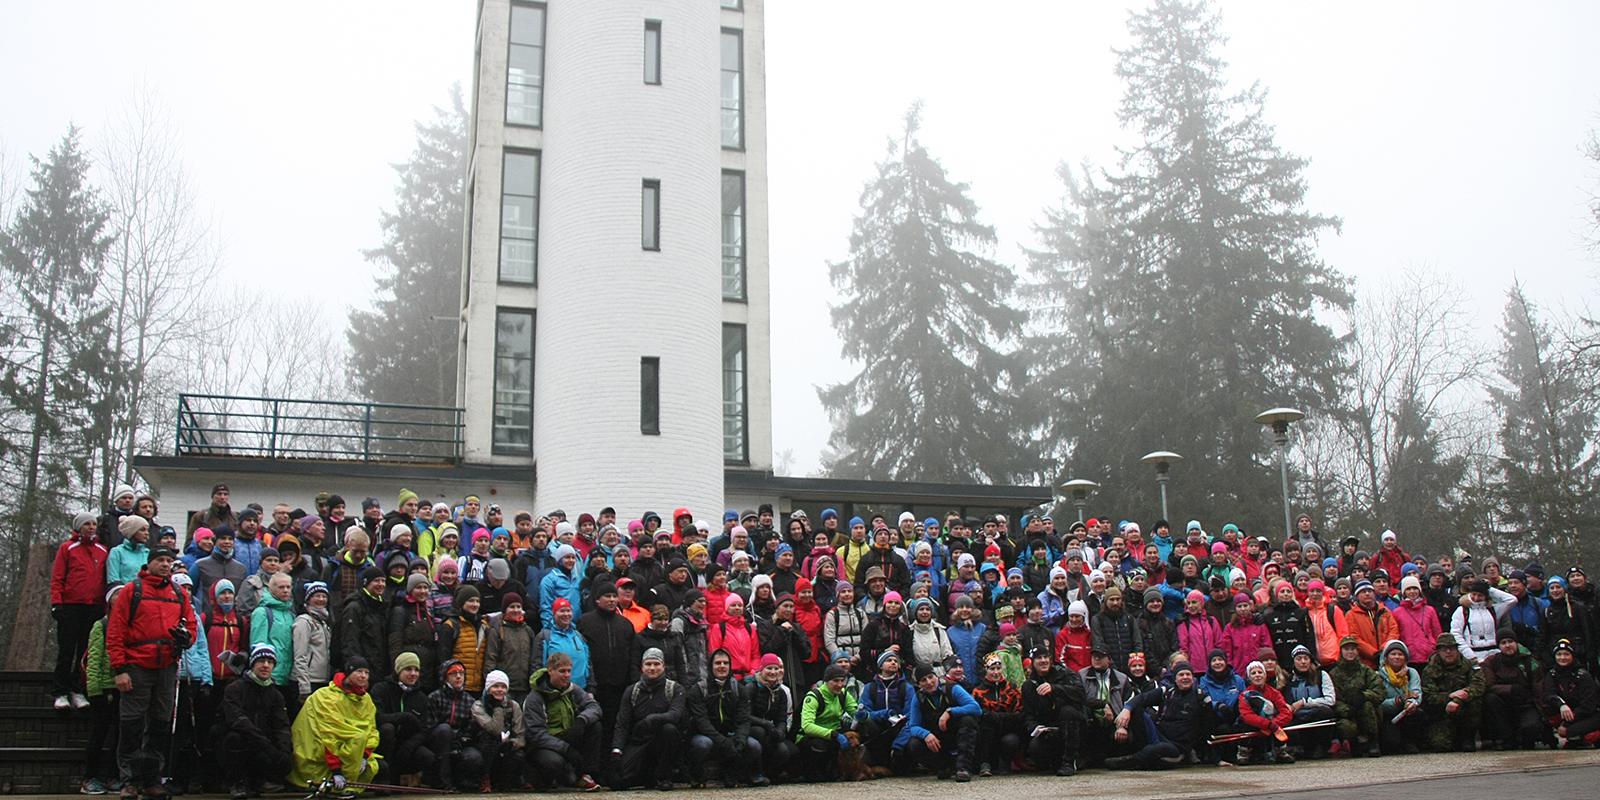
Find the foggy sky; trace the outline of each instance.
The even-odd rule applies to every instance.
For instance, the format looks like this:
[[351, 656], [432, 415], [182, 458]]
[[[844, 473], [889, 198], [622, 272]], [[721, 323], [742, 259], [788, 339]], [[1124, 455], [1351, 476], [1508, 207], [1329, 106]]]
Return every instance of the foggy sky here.
[[[1516, 276], [1541, 303], [1574, 310], [1597, 295], [1596, 257], [1585, 250], [1585, 203], [1600, 181], [1578, 148], [1600, 119], [1600, 4], [1584, 2], [1496, 3], [1229, 2], [1221, 3], [1229, 76], [1238, 86], [1257, 80], [1269, 90], [1265, 112], [1285, 149], [1308, 158], [1309, 208], [1343, 218], [1343, 232], [1319, 242], [1324, 259], [1365, 286], [1407, 266], [1428, 265], [1465, 283], [1477, 313], [1476, 337], [1492, 347], [1505, 289]], [[406, 158], [414, 141], [412, 123], [445, 102], [452, 82], [470, 93], [474, 3], [467, 0], [255, 4], [184, 2], [3, 2], [0, 17], [0, 146], [14, 166], [27, 153], [43, 154], [74, 121], [96, 145], [139, 85], [151, 89], [168, 109], [201, 197], [221, 235], [228, 280], [259, 290], [261, 315], [277, 304], [320, 298], [340, 331], [346, 309], [366, 304], [374, 272], [359, 250], [379, 244], [378, 211], [392, 203], [393, 163]], [[910, 102], [924, 100], [923, 141], [973, 196], [1000, 235], [1000, 259], [1020, 269], [1042, 209], [1060, 199], [1059, 162], [1113, 165], [1116, 146], [1133, 140], [1114, 120], [1120, 89], [1111, 48], [1126, 46], [1126, 4], [1041, 2], [992, 3], [769, 0], [767, 18], [773, 296], [774, 450], [793, 450], [795, 474], [814, 471], [829, 428], [812, 387], [848, 377], [828, 315], [827, 261], [842, 258], [861, 189]]]

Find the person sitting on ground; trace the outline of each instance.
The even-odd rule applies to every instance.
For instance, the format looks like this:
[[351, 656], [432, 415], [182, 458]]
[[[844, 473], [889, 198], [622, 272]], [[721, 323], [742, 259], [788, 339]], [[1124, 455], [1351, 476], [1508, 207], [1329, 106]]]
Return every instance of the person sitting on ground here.
[[593, 696], [573, 680], [574, 662], [565, 652], [553, 652], [531, 678], [532, 687], [523, 707], [527, 736], [528, 760], [535, 775], [544, 778], [549, 785], [591, 791], [600, 788], [593, 775], [600, 768], [603, 743], [600, 706]]
[[616, 776], [608, 785], [621, 789], [641, 785], [649, 779], [659, 789], [670, 789], [679, 758], [685, 719], [686, 693], [680, 684], [666, 677], [664, 655], [658, 650], [645, 651], [641, 663], [639, 681], [626, 689], [619, 709], [611, 751], [617, 761]]
[[1028, 759], [1037, 769], [1046, 770], [1053, 766], [1059, 778], [1076, 774], [1083, 723], [1085, 718], [1087, 698], [1083, 682], [1079, 674], [1053, 664], [1049, 646], [1033, 651], [1026, 682], [1022, 689], [1024, 723], [1029, 739], [1027, 747]]
[[[1267, 680], [1267, 668], [1261, 661], [1251, 661], [1246, 668], [1246, 687], [1239, 697], [1239, 719], [1242, 724], [1260, 735], [1267, 763], [1293, 763], [1294, 759], [1287, 749], [1288, 734], [1282, 728], [1290, 723], [1293, 717], [1288, 700]], [[1255, 749], [1253, 740], [1247, 739], [1238, 745], [1236, 763], [1242, 765], [1251, 764]]]
[[436, 725], [432, 715], [432, 705], [420, 682], [421, 673], [420, 660], [413, 652], [402, 652], [395, 658], [393, 677], [372, 686], [371, 696], [376, 708], [380, 739], [378, 751], [404, 786], [418, 786], [424, 783], [437, 787], [441, 785], [437, 770], [441, 757], [447, 757], [451, 747], [451, 731], [449, 727]]
[[292, 750], [290, 726], [282, 695], [272, 681], [277, 658], [274, 648], [267, 644], [259, 644], [251, 648], [242, 678], [232, 681], [223, 692], [221, 720], [222, 739], [220, 751], [223, 773], [235, 777], [230, 794], [232, 800], [243, 800], [250, 795], [283, 791], [281, 781], [292, 767]]
[[1568, 640], [1558, 640], [1553, 649], [1555, 662], [1547, 671], [1539, 686], [1540, 704], [1557, 736], [1563, 738], [1566, 749], [1585, 749], [1600, 744], [1600, 685], [1593, 674], [1576, 662], [1576, 648]]
[[485, 678], [485, 689], [481, 697], [473, 703], [472, 714], [478, 741], [478, 748], [484, 757], [484, 774], [480, 781], [480, 791], [513, 791], [524, 788], [525, 744], [525, 729], [522, 707], [511, 699], [507, 674], [500, 670], [493, 670]]
[[857, 717], [858, 705], [855, 696], [845, 689], [851, 677], [847, 668], [837, 661], [825, 668], [822, 681], [808, 692], [803, 700], [797, 741], [800, 751], [806, 754], [808, 768], [804, 774], [824, 780], [837, 776], [837, 754], [853, 746], [846, 734], [852, 727]]
[[729, 788], [743, 784], [768, 785], [760, 765], [761, 744], [751, 737], [749, 708], [741, 686], [731, 675], [731, 658], [727, 652], [719, 650], [710, 654], [710, 676], [704, 688], [697, 684], [689, 684], [687, 705], [691, 720], [692, 735], [689, 739], [689, 764], [692, 781], [697, 787], [705, 784], [708, 767], [716, 765], [724, 786]]
[[1475, 752], [1481, 708], [1481, 699], [1485, 690], [1485, 673], [1469, 660], [1463, 658], [1452, 633], [1439, 633], [1436, 639], [1434, 652], [1421, 672], [1424, 707], [1428, 722], [1428, 745], [1436, 752], [1458, 751]]
[[1179, 661], [1171, 668], [1173, 685], [1154, 687], [1131, 698], [1117, 718], [1115, 739], [1120, 743], [1129, 743], [1140, 748], [1132, 754], [1107, 758], [1104, 764], [1111, 769], [1162, 769], [1174, 767], [1194, 758], [1194, 753], [1203, 743], [1213, 717], [1207, 707], [1207, 697], [1197, 686], [1193, 667], [1186, 661]]
[[958, 782], [970, 782], [976, 746], [977, 722], [982, 709], [964, 688], [946, 681], [930, 666], [919, 664], [914, 671], [915, 694], [910, 716], [896, 743], [897, 749], [904, 750], [906, 759], [943, 779], [952, 777]]
[[381, 774], [381, 758], [375, 752], [380, 740], [376, 719], [376, 708], [369, 694], [370, 668], [362, 656], [347, 658], [345, 670], [336, 674], [329, 685], [311, 694], [291, 726], [294, 766], [289, 778], [292, 785], [316, 789], [329, 779], [341, 791], [347, 784], [378, 782]]

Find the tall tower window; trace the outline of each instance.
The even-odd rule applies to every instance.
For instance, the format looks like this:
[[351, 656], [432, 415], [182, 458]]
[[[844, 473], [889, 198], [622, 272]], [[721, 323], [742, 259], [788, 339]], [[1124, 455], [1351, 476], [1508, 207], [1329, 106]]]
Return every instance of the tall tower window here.
[[538, 153], [511, 151], [504, 152], [503, 171], [502, 175], [499, 280], [508, 283], [535, 283], [536, 275], [540, 157]]
[[661, 84], [661, 43], [662, 28], [660, 20], [646, 20], [644, 30], [644, 72], [643, 79], [645, 84], [657, 85]]
[[743, 130], [743, 117], [742, 32], [725, 28], [721, 32], [721, 116], [722, 148], [742, 149], [744, 145]]
[[749, 463], [748, 432], [747, 348], [745, 325], [724, 324], [722, 338], [723, 416], [724, 455], [727, 462], [741, 464]]
[[745, 260], [746, 256], [745, 239], [745, 177], [743, 172], [723, 171], [721, 178], [721, 237], [722, 259], [722, 294], [725, 299], [745, 300]]
[[497, 308], [496, 319], [494, 389], [492, 415], [493, 445], [495, 452], [526, 454], [531, 447], [531, 425], [534, 342], [534, 311]]
[[640, 385], [641, 395], [641, 435], [660, 435], [660, 357], [642, 357]]
[[641, 237], [642, 250], [660, 251], [660, 180], [646, 179], [642, 183], [641, 206]]
[[542, 124], [542, 102], [545, 8], [541, 5], [527, 5], [518, 3], [511, 6], [507, 78], [506, 123], [511, 124], [538, 126]]

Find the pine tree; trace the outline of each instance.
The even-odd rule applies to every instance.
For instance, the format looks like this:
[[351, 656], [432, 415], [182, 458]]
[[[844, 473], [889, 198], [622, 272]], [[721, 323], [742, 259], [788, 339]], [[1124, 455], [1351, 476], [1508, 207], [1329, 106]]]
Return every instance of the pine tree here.
[[863, 365], [853, 378], [818, 392], [834, 424], [826, 470], [833, 475], [899, 480], [948, 481], [999, 481], [1018, 474], [1022, 452], [1008, 397], [1016, 382], [1012, 359], [999, 349], [1020, 331], [1021, 314], [1005, 303], [1016, 279], [1008, 268], [989, 257], [997, 241], [993, 228], [978, 221], [979, 211], [963, 183], [952, 182], [941, 165], [918, 140], [920, 105], [907, 112], [902, 138], [890, 142], [888, 155], [863, 193], [846, 260], [830, 265], [831, 280], [844, 296], [831, 312], [844, 344], [843, 355]]
[[1290, 405], [1314, 414], [1330, 407], [1341, 371], [1340, 341], [1315, 314], [1351, 303], [1346, 280], [1316, 257], [1316, 236], [1337, 227], [1337, 220], [1305, 210], [1304, 160], [1280, 149], [1263, 114], [1263, 92], [1257, 87], [1231, 94], [1226, 85], [1217, 20], [1206, 4], [1192, 0], [1161, 0], [1129, 19], [1134, 45], [1120, 54], [1116, 71], [1126, 84], [1118, 119], [1138, 136], [1137, 145], [1122, 152], [1119, 166], [1094, 183], [1070, 181], [1064, 208], [1046, 214], [1039, 250], [1031, 254], [1034, 294], [1059, 304], [1054, 325], [1030, 341], [1030, 362], [1062, 365], [1029, 381], [1051, 455], [1065, 459], [1065, 474], [1101, 481], [1100, 502], [1124, 515], [1148, 514], [1157, 508], [1153, 476], [1137, 459], [1147, 451], [1169, 448], [1187, 457], [1170, 484], [1173, 514], [1239, 522], [1264, 534], [1281, 526], [1277, 480], [1270, 443], [1252, 417], [1269, 406]]
[[1600, 524], [1600, 458], [1595, 401], [1580, 378], [1582, 373], [1553, 344], [1553, 334], [1519, 284], [1510, 289], [1501, 330], [1503, 337], [1499, 369], [1501, 385], [1490, 387], [1491, 398], [1501, 417], [1498, 493], [1502, 504], [1503, 522], [1517, 542], [1533, 552], [1563, 563], [1596, 563], [1600, 558], [1600, 543], [1594, 536], [1595, 525]]
[[460, 309], [468, 118], [459, 87], [453, 88], [449, 109], [435, 108], [434, 120], [417, 124], [417, 144], [409, 161], [395, 166], [400, 179], [394, 210], [381, 213], [384, 245], [366, 252], [367, 259], [387, 267], [376, 279], [377, 290], [370, 308], [351, 312], [347, 336], [351, 347], [350, 362], [361, 395], [378, 402], [454, 406], [458, 327], [452, 322]]
[[13, 501], [0, 514], [0, 526], [13, 534], [14, 556], [20, 555], [50, 527], [61, 525], [70, 508], [80, 508], [96, 445], [104, 438], [116, 367], [108, 358], [112, 306], [96, 297], [102, 266], [109, 247], [108, 209], [88, 181], [89, 161], [74, 126], [42, 161], [32, 158], [31, 185], [8, 229], [0, 237], [0, 266], [11, 298], [7, 334], [13, 337], [0, 364], [0, 396], [18, 424], [0, 431], [0, 451], [8, 467], [3, 477]]

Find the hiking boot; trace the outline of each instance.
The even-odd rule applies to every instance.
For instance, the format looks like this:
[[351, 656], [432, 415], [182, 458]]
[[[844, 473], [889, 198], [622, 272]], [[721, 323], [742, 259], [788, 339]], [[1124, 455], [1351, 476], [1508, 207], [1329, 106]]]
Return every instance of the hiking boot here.
[[86, 795], [104, 795], [107, 791], [106, 787], [103, 782], [96, 778], [86, 778], [80, 785], [80, 793]]
[[1237, 747], [1235, 763], [1242, 765], [1247, 765], [1252, 761], [1254, 756], [1252, 748], [1241, 745]]
[[579, 777], [576, 786], [579, 790], [587, 792], [599, 790], [600, 786], [591, 775], [586, 774]]
[[234, 783], [230, 791], [230, 800], [245, 800], [250, 795], [246, 784], [243, 780]]
[[125, 783], [121, 786], [119, 795], [122, 800], [137, 800], [139, 794], [137, 789], [130, 784]]
[[1109, 757], [1105, 760], [1104, 765], [1107, 769], [1115, 770], [1132, 769], [1135, 765], [1135, 759], [1131, 756], [1118, 756], [1114, 757]]
[[1269, 751], [1268, 757], [1269, 763], [1288, 764], [1293, 764], [1296, 760], [1287, 746], [1280, 745]]
[[674, 788], [673, 781], [666, 779], [664, 779], [657, 782], [656, 789], [660, 791], [670, 791]]
[[756, 775], [750, 782], [750, 786], [758, 788], [770, 786], [771, 782], [768, 778], [763, 775]]
[[956, 782], [964, 783], [970, 781], [972, 777], [970, 773], [966, 770], [957, 770], [953, 777]]
[[170, 797], [170, 793], [166, 786], [159, 782], [144, 787], [139, 793], [139, 796], [145, 800], [165, 800]]
[[980, 777], [992, 777], [993, 773], [992, 767], [989, 763], [985, 762], [980, 764], [979, 773], [978, 773]]
[[1066, 759], [1061, 763], [1056, 772], [1057, 777], [1069, 777], [1077, 774], [1077, 767], [1074, 759]]

